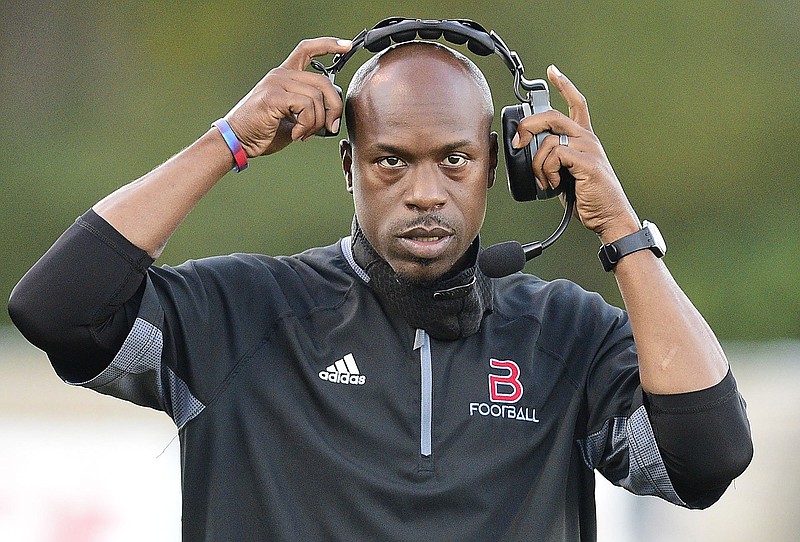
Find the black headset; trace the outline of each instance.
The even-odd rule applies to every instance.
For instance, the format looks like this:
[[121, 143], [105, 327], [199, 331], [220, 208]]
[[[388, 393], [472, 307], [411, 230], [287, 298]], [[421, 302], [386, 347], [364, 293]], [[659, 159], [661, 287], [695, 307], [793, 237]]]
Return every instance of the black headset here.
[[[560, 170], [561, 182], [557, 189], [541, 189], [537, 186], [532, 168], [532, 158], [546, 137], [552, 133], [546, 131], [535, 135], [528, 146], [516, 150], [511, 143], [520, 121], [531, 114], [540, 113], [551, 109], [547, 82], [542, 79], [529, 80], [524, 77], [524, 67], [517, 53], [511, 50], [494, 31], [488, 31], [478, 23], [465, 19], [428, 20], [393, 17], [382, 21], [369, 30], [365, 29], [353, 38], [351, 50], [334, 55], [329, 67], [314, 59], [310, 66], [328, 77], [341, 96], [343, 91], [334, 82], [335, 76], [355, 53], [363, 48], [373, 53], [377, 53], [391, 46], [392, 42], [399, 43], [417, 39], [432, 40], [441, 38], [450, 43], [466, 46], [473, 53], [480, 56], [497, 54], [512, 73], [514, 80], [514, 92], [521, 103], [503, 107], [501, 114], [502, 137], [509, 191], [516, 201], [546, 200], [564, 192], [566, 202], [564, 216], [559, 226], [548, 239], [542, 242], [529, 243], [523, 246], [514, 241], [491, 246], [482, 254], [480, 264], [485, 274], [495, 277], [504, 276], [522, 269], [526, 261], [538, 255], [555, 241], [566, 229], [574, 207], [574, 178], [565, 167]], [[339, 135], [324, 128], [319, 135], [333, 136]]]

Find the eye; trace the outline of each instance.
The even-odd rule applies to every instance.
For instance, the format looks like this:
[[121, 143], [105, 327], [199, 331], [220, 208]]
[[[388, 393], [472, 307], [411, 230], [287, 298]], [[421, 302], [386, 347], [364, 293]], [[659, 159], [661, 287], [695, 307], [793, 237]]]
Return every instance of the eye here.
[[389, 156], [379, 159], [376, 163], [380, 166], [389, 169], [396, 169], [401, 168], [406, 166], [405, 162], [401, 159], [395, 156]]
[[460, 154], [450, 154], [444, 160], [443, 164], [448, 167], [460, 167], [466, 165], [468, 161], [466, 157]]

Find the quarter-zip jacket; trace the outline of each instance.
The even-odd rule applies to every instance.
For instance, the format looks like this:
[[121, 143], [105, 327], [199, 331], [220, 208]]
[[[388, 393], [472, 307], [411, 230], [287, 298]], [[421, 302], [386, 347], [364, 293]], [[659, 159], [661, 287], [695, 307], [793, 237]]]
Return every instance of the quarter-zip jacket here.
[[[235, 255], [188, 262], [178, 267], [149, 267], [133, 327], [113, 361], [93, 379], [74, 383], [167, 412], [178, 426], [182, 450], [183, 540], [595, 540], [593, 468], [635, 493], [656, 495], [684, 506], [667, 476], [640, 394], [635, 350], [625, 313], [567, 281], [546, 282], [522, 273], [494, 281], [494, 306], [477, 333], [459, 341], [436, 340], [384, 308], [349, 253], [348, 240], [291, 257]], [[69, 366], [62, 355], [56, 369]]]

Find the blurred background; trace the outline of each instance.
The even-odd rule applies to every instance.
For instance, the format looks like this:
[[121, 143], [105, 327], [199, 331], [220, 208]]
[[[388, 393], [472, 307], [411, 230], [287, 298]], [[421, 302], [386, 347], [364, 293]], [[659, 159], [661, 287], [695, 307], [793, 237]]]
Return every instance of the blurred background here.
[[[793, 512], [800, 499], [800, 474], [789, 452], [800, 443], [796, 387], [800, 370], [800, 225], [797, 139], [800, 134], [800, 11], [794, 1], [552, 2], [401, 2], [390, 8], [379, 2], [168, 2], [0, 1], [0, 225], [0, 296], [6, 300], [15, 283], [74, 219], [106, 194], [141, 175], [192, 142], [229, 109], [302, 38], [325, 35], [348, 38], [389, 15], [472, 19], [497, 32], [524, 60], [527, 78], [544, 77], [547, 64], [555, 63], [588, 98], [594, 128], [640, 217], [656, 221], [670, 246], [666, 264], [721, 338], [748, 402], [756, 441], [755, 462], [715, 507], [706, 512], [684, 512], [652, 499], [628, 499], [622, 491], [601, 486], [599, 502], [603, 540], [796, 540], [800, 521]], [[178, 539], [180, 484], [175, 429], [165, 416], [60, 384], [40, 351], [25, 343], [0, 310], [0, 539], [30, 541]], [[316, 138], [254, 162], [244, 174], [227, 176], [177, 231], [159, 262], [177, 264], [187, 259], [233, 252], [288, 254], [332, 242], [348, 232], [353, 207], [341, 174], [336, 141]], [[596, 238], [575, 222], [560, 241], [525, 269], [546, 279], [566, 277], [621, 304], [612, 275], [600, 271]], [[515, 203], [506, 192], [501, 163], [500, 180], [492, 190], [482, 239], [485, 245], [508, 239], [541, 240], [556, 226], [562, 210], [557, 202]], [[474, 59], [487, 75], [498, 109], [515, 101], [510, 74], [497, 57]], [[343, 86], [367, 53], [361, 52], [336, 80]], [[564, 110], [563, 100], [552, 94], [552, 106]]]

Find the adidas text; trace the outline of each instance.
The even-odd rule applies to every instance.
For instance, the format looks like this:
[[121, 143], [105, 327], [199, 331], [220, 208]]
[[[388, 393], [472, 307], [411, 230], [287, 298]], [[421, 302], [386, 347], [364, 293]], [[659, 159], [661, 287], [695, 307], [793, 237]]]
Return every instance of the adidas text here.
[[323, 380], [325, 380], [333, 383], [350, 384], [354, 384], [361, 385], [365, 383], [366, 377], [363, 375], [352, 375], [345, 373], [340, 373], [321, 371], [318, 376]]

